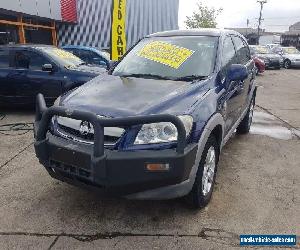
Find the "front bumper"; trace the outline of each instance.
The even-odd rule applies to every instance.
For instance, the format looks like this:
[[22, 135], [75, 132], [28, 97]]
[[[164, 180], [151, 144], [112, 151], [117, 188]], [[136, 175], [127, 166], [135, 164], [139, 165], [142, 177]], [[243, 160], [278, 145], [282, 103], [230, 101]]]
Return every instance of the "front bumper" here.
[[[178, 196], [186, 194], [189, 190], [178, 192], [178, 188], [184, 188], [196, 159], [198, 144], [185, 144], [186, 138], [185, 130], [183, 124], [176, 116], [166, 115], [158, 115], [117, 119], [102, 119], [91, 113], [81, 111], [71, 110], [60, 107], [52, 107], [47, 109], [43, 101], [43, 97], [39, 94], [38, 99], [37, 112], [35, 126], [35, 149], [36, 155], [40, 162], [52, 177], [78, 186], [83, 186], [102, 191], [106, 193], [124, 196], [129, 196], [134, 198], [136, 193], [139, 198], [143, 198], [143, 193], [150, 199], [155, 199], [155, 196], [162, 198], [174, 198]], [[177, 127], [178, 133], [177, 148], [172, 149], [156, 150], [122, 151], [108, 149], [104, 147], [103, 136], [103, 130], [105, 126], [125, 126], [158, 122], [171, 122]], [[93, 124], [95, 136], [94, 144], [90, 145], [76, 142], [56, 136], [48, 131], [50, 119], [55, 115], [63, 116], [75, 119], [87, 120]], [[147, 163], [158, 163], [169, 164], [169, 170], [158, 172], [149, 172], [146, 168]], [[149, 190], [156, 190], [149, 197]], [[159, 189], [166, 193], [165, 196], [160, 194]], [[174, 187], [175, 193], [169, 188]], [[165, 192], [167, 188], [169, 192]]]
[[294, 67], [300, 67], [300, 61], [291, 61], [291, 66]]

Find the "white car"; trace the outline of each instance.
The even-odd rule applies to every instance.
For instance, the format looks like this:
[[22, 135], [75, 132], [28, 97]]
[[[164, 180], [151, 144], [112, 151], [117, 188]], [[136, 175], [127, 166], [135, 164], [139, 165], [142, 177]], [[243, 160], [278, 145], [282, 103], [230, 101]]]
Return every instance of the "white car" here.
[[267, 44], [266, 46], [271, 50], [272, 50], [277, 47], [280, 47], [280, 44]]
[[298, 49], [294, 47], [279, 47], [273, 49], [274, 52], [282, 56], [283, 58], [283, 67], [287, 69], [293, 67], [300, 67], [300, 53]]

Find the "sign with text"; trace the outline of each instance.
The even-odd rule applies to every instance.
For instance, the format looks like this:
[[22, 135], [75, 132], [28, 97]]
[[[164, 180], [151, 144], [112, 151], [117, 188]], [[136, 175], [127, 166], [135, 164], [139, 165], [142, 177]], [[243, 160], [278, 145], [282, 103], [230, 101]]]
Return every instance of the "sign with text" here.
[[190, 57], [191, 57], [194, 52], [194, 51], [168, 43], [159, 41], [154, 41], [147, 44], [143, 47], [141, 51], [138, 52], [138, 56], [143, 57], [148, 59], [168, 66], [177, 69]]
[[116, 61], [117, 61], [125, 54], [126, 50], [126, 26], [125, 28], [126, 20], [126, 0], [113, 0], [112, 20], [111, 33], [111, 60]]

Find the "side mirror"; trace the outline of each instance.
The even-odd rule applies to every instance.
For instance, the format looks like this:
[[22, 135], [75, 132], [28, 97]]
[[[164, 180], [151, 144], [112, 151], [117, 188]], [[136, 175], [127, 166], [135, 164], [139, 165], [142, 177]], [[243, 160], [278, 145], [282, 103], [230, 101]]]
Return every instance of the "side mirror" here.
[[248, 72], [247, 68], [243, 65], [239, 64], [232, 64], [229, 68], [227, 74], [227, 76], [228, 82], [237, 81], [241, 81], [245, 80], [248, 76]]
[[43, 65], [42, 66], [42, 71], [49, 72], [53, 72], [54, 69], [52, 64], [45, 64]]

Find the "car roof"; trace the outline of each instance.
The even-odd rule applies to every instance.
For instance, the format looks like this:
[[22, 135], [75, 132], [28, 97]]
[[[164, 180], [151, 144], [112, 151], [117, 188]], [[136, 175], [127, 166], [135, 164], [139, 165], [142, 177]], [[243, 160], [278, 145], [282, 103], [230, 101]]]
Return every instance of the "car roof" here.
[[212, 36], [217, 37], [230, 34], [237, 35], [241, 36], [241, 34], [233, 30], [225, 29], [216, 29], [208, 28], [205, 28], [201, 29], [181, 30], [175, 30], [160, 32], [154, 33], [146, 37], [163, 37], [182, 36]]
[[95, 47], [86, 46], [80, 45], [66, 45], [61, 47], [64, 49], [66, 48], [73, 49], [71, 48], [76, 49], [74, 48], [79, 49], [94, 51], [101, 51], [101, 50]]

